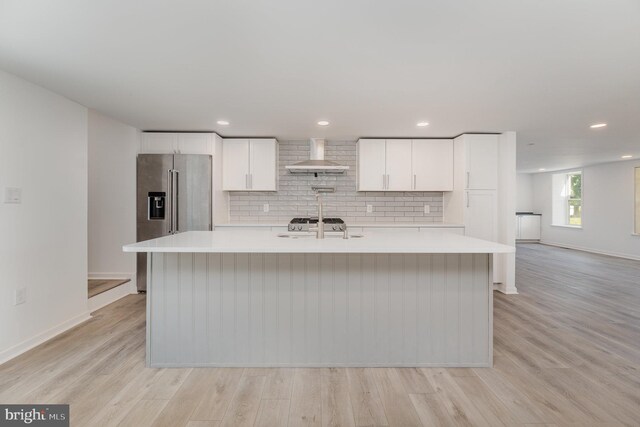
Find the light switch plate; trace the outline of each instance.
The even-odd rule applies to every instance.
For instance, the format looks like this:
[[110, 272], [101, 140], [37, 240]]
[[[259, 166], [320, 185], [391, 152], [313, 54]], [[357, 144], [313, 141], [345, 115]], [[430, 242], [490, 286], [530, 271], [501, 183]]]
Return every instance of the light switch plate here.
[[430, 212], [430, 205], [426, 204], [424, 206], [424, 212], [425, 214], [429, 214]]
[[267, 203], [263, 204], [263, 212], [269, 212], [269, 205], [270, 204]]
[[9, 204], [20, 204], [22, 201], [22, 190], [21, 188], [11, 187], [7, 187], [6, 186], [5, 191], [4, 203]]
[[368, 213], [372, 213], [373, 211], [373, 206], [371, 204], [367, 204], [366, 207], [366, 212]]
[[18, 305], [23, 304], [26, 302], [27, 294], [27, 289], [25, 288], [19, 288], [14, 291], [14, 305]]

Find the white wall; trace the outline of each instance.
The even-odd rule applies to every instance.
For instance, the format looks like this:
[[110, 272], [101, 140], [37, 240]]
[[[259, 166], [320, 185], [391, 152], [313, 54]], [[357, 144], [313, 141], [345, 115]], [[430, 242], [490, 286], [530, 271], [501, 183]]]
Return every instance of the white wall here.
[[634, 167], [640, 167], [640, 161], [635, 160], [597, 165], [583, 168], [583, 196], [582, 229], [552, 226], [552, 173], [536, 174], [533, 179], [534, 197], [534, 210], [543, 214], [542, 219], [542, 242], [568, 247], [636, 259], [640, 259], [640, 236], [633, 236], [634, 174]]
[[516, 212], [530, 212], [534, 211], [533, 206], [533, 174], [518, 173], [516, 179], [516, 186], [517, 190], [516, 199]]
[[[0, 363], [20, 352], [87, 318], [87, 109], [60, 96], [6, 73], [0, 71], [0, 322]], [[22, 204], [4, 204], [4, 187], [17, 187], [22, 189]], [[15, 289], [24, 287], [28, 291], [26, 304], [13, 306], [13, 296]]]
[[122, 251], [122, 245], [136, 241], [136, 158], [140, 134], [137, 129], [114, 120], [90, 109], [88, 121], [88, 183], [89, 187], [88, 244], [88, 271], [90, 277], [130, 278], [135, 282], [136, 260], [135, 254], [127, 254]]

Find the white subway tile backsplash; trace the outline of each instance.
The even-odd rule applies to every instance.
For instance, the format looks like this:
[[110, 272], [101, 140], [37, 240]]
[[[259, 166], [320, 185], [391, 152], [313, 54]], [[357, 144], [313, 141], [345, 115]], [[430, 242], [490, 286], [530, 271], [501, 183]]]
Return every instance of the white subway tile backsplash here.
[[[325, 206], [325, 216], [338, 216], [349, 222], [401, 222], [405, 223], [418, 222], [443, 222], [442, 205], [443, 196], [441, 192], [356, 192], [357, 173], [356, 168], [356, 141], [327, 141], [325, 158], [351, 167], [344, 175], [331, 176], [291, 175], [286, 172], [285, 165], [309, 159], [309, 149], [307, 141], [280, 141], [279, 146], [279, 179], [277, 192], [230, 192], [230, 222], [248, 222], [261, 223], [288, 222], [292, 217], [316, 215], [316, 201], [312, 186], [332, 186], [336, 188], [336, 193], [324, 194]], [[430, 214], [424, 214], [424, 204], [430, 204]], [[270, 212], [264, 212], [262, 206], [267, 202], [270, 206]], [[373, 213], [366, 212], [366, 205], [373, 205]]]

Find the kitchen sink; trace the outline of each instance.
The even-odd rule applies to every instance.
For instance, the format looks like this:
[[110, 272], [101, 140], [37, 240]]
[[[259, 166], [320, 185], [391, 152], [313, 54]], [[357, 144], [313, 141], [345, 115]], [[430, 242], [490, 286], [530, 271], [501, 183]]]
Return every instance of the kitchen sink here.
[[[316, 239], [316, 233], [298, 233], [292, 232], [290, 233], [280, 233], [276, 236], [280, 238], [303, 239]], [[325, 239], [343, 239], [343, 233], [335, 233], [325, 232]], [[349, 239], [354, 238], [361, 238], [365, 236], [362, 234], [349, 234]]]

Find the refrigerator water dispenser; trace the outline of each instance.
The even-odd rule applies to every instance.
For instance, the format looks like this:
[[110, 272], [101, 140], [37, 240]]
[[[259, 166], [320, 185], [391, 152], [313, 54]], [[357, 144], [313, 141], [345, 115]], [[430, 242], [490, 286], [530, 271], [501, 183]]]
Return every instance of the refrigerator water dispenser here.
[[165, 220], [165, 206], [166, 192], [148, 192], [148, 220]]

